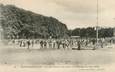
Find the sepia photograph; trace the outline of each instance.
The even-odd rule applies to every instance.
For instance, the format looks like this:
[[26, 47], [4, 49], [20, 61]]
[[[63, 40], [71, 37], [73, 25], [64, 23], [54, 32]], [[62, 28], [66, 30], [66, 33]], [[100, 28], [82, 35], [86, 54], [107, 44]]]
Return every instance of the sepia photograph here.
[[[115, 66], [115, 1], [113, 0], [0, 0], [0, 66], [11, 66], [13, 65], [15, 67], [20, 66], [20, 68], [38, 68], [42, 67], [51, 68], [77, 68], [82, 71], [71, 71], [74, 72], [106, 72], [103, 70], [105, 70], [107, 66], [107, 72], [113, 72], [115, 71], [110, 71], [109, 68]], [[4, 72], [8, 72], [6, 71], [1, 71]]]

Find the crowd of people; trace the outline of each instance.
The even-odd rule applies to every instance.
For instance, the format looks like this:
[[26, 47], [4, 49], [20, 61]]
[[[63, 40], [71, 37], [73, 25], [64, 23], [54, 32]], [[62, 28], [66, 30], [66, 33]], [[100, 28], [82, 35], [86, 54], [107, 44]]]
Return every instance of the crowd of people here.
[[[90, 48], [94, 49], [95, 48], [97, 43], [96, 40], [97, 39], [13, 39], [9, 41], [9, 44], [15, 45], [20, 47], [30, 49], [36, 47], [38, 49], [75, 49], [79, 50], [85, 48]], [[98, 46], [100, 46], [102, 48], [108, 44], [115, 43], [115, 41], [111, 39], [108, 40], [104, 39], [99, 39], [98, 42]]]

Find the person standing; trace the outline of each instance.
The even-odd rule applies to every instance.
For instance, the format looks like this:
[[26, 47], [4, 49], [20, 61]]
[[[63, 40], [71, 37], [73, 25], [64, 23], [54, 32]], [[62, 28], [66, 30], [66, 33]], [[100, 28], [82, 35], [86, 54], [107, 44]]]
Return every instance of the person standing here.
[[29, 40], [27, 40], [27, 49], [30, 49], [30, 46], [31, 44]]
[[79, 40], [77, 44], [78, 44], [78, 50], [81, 50], [81, 42]]

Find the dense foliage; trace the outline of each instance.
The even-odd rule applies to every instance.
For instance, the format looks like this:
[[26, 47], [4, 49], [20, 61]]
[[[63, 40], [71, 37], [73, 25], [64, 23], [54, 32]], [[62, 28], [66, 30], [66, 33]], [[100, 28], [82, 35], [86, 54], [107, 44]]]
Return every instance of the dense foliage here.
[[69, 36], [67, 34], [68, 30], [65, 24], [62, 23], [56, 19], [52, 17], [49, 17], [34, 13], [33, 12], [24, 10], [25, 9], [18, 8], [12, 5], [5, 5], [7, 6], [2, 5], [0, 6], [1, 8], [1, 14], [2, 14], [4, 18], [1, 19], [1, 23], [4, 31], [4, 34], [5, 38], [27, 38], [25, 39], [30, 38], [50, 38], [48, 37], [59, 38], [65, 37]]
[[[85, 37], [90, 38], [95, 38], [96, 36], [96, 29], [93, 27], [90, 27], [86, 28], [77, 28], [73, 30], [70, 30], [70, 35], [75, 36]], [[99, 28], [98, 34], [99, 32], [98, 36], [99, 34], [99, 38], [112, 37], [114, 33], [114, 28]]]

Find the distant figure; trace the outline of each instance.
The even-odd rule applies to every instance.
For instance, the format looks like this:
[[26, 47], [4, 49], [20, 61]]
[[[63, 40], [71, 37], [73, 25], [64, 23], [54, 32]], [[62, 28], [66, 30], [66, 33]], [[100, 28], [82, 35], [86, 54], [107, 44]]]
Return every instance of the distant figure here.
[[95, 46], [96, 41], [94, 38], [92, 41], [93, 46], [94, 44]]
[[96, 42], [95, 38], [94, 40], [93, 38], [92, 43], [94, 47], [93, 50], [95, 50], [97, 45]]
[[43, 47], [46, 48], [47, 48], [47, 42], [45, 40], [43, 43]]
[[27, 49], [30, 49], [30, 44], [31, 44], [29, 40], [27, 42]]
[[43, 43], [44, 43], [41, 39], [40, 44], [41, 48], [43, 48]]
[[81, 42], [79, 40], [77, 44], [78, 44], [78, 50], [81, 50]]
[[60, 49], [60, 43], [62, 43], [58, 40], [57, 42], [56, 40], [57, 45], [57, 49]]
[[20, 47], [24, 46], [23, 45], [23, 40], [21, 40], [20, 43]]
[[31, 41], [32, 47], [34, 46], [34, 40]]
[[48, 41], [49, 47], [50, 48], [52, 48], [52, 41], [50, 40]]

